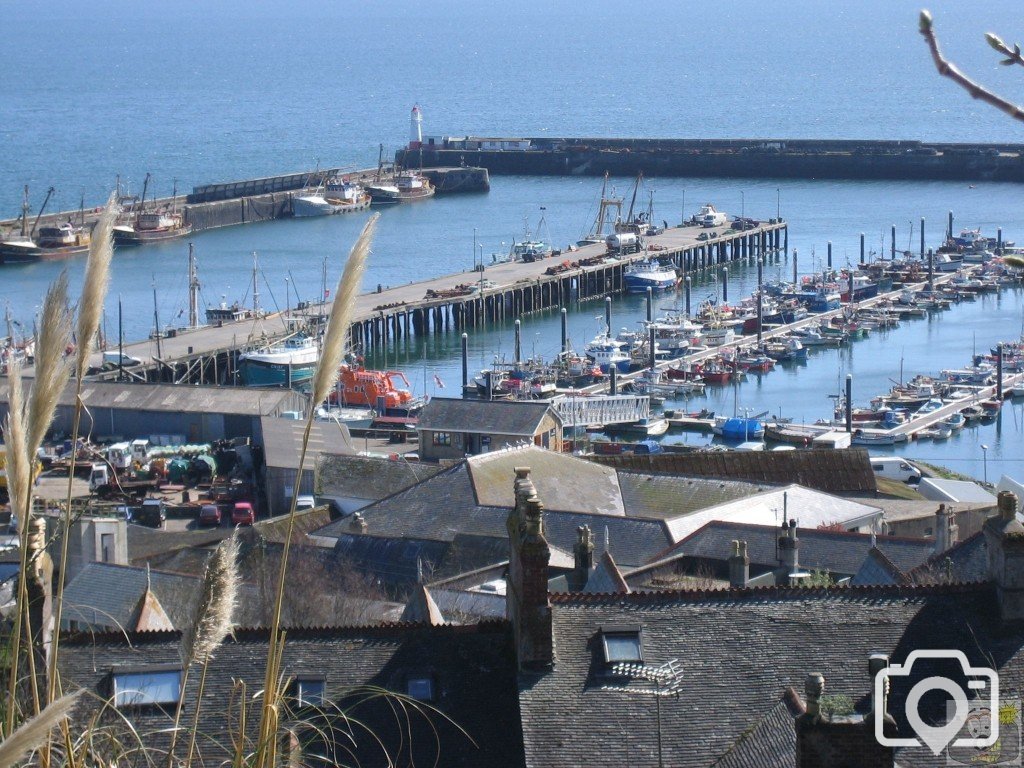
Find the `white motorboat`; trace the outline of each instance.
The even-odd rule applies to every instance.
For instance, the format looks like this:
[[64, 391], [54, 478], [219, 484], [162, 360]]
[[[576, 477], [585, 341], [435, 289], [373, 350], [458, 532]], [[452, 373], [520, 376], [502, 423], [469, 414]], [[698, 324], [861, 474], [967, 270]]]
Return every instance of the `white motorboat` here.
[[586, 345], [584, 353], [593, 360], [603, 373], [608, 373], [613, 366], [620, 372], [625, 373], [629, 371], [631, 360], [631, 356], [624, 343], [609, 337], [606, 332], [602, 332]]

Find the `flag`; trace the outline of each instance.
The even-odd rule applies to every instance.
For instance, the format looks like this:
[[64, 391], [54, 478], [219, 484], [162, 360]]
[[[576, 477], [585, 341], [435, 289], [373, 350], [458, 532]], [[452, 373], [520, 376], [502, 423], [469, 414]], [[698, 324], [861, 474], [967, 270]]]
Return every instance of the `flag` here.
[[435, 373], [433, 376], [435, 382], [438, 387], [442, 389], [446, 387], [444, 383], [439, 376]]

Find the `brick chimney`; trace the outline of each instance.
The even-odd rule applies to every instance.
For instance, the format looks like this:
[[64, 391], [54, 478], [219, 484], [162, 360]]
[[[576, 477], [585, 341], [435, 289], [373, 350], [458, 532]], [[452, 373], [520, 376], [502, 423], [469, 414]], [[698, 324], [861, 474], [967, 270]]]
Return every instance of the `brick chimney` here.
[[796, 768], [892, 768], [894, 761], [893, 748], [881, 746], [876, 740], [873, 720], [859, 715], [832, 717], [821, 709], [825, 685], [825, 678], [820, 672], [807, 675], [805, 684], [806, 712], [795, 719], [796, 739]]
[[789, 573], [796, 573], [800, 568], [800, 541], [797, 537], [797, 520], [791, 520], [787, 523], [783, 520], [778, 539], [778, 563]]
[[550, 560], [550, 548], [544, 535], [543, 508], [530, 477], [530, 468], [516, 467], [514, 484], [515, 504], [507, 520], [510, 548], [510, 557], [506, 595], [506, 614], [513, 625], [519, 670], [540, 670], [550, 667], [553, 662], [552, 612], [548, 594], [548, 568]]
[[1017, 496], [1011, 492], [1002, 490], [997, 496], [998, 514], [985, 522], [983, 529], [987, 547], [989, 576], [995, 585], [1001, 614], [1004, 621], [1024, 621], [1024, 527], [1016, 517]]
[[958, 542], [958, 527], [955, 522], [954, 510], [944, 504], [940, 504], [935, 514], [935, 555], [942, 554]]
[[581, 589], [585, 586], [594, 567], [594, 538], [589, 526], [584, 525], [577, 528], [578, 537], [574, 547], [574, 571], [573, 575], [574, 589]]
[[728, 562], [730, 588], [745, 588], [749, 581], [749, 560], [746, 541], [733, 540], [731, 543], [731, 552]]

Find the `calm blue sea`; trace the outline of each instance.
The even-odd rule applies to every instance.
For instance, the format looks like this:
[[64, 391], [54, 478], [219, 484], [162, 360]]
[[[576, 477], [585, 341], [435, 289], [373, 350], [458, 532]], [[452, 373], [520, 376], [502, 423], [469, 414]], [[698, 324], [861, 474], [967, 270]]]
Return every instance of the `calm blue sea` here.
[[[18, 42], [0, 47], [0, 216], [16, 216], [25, 183], [36, 207], [52, 184], [56, 209], [99, 204], [119, 178], [136, 194], [149, 171], [152, 195], [202, 184], [328, 166], [374, 165], [381, 142], [389, 152], [407, 141], [409, 109], [420, 104], [426, 134], [715, 137], [850, 137], [1024, 142], [1024, 126], [973, 100], [936, 74], [917, 30], [918, 3], [884, 0], [832, 5], [806, 0], [778, 3], [743, 0], [716, 4], [712, 18], [698, 6], [655, 0], [625, 15], [621, 2], [414, 3], [342, 4], [313, 0], [298, 5], [242, 0], [71, 3], [4, 3], [5, 40]], [[919, 217], [926, 217], [928, 245], [938, 244], [948, 209], [956, 212], [957, 222], [1024, 242], [1024, 187], [994, 184], [678, 179], [651, 179], [656, 218], [675, 222], [708, 200], [732, 212], [767, 218], [781, 208], [805, 272], [832, 241], [837, 264], [857, 257], [860, 231], [875, 251], [896, 223], [900, 248], [917, 245]], [[366, 285], [388, 285], [472, 266], [474, 233], [488, 256], [538, 222], [542, 205], [550, 239], [562, 247], [589, 229], [599, 191], [599, 180], [495, 177], [490, 194], [440, 199], [384, 212]], [[1022, 296], [1008, 293], [862, 343], [848, 352], [819, 355], [802, 370], [776, 373], [740, 388], [740, 405], [811, 420], [828, 415], [827, 395], [846, 372], [854, 373], [856, 399], [866, 401], [897, 375], [901, 356], [908, 374], [964, 364], [973, 350], [1020, 334]], [[194, 238], [206, 303], [243, 297], [256, 251], [262, 273], [265, 306], [316, 296], [325, 257], [333, 281], [361, 220], [341, 218], [277, 222], [202, 233]], [[113, 334], [117, 297], [123, 298], [127, 335], [142, 337], [152, 328], [154, 284], [160, 316], [166, 321], [184, 311], [186, 243], [118, 252], [108, 308], [108, 330]], [[963, 69], [1011, 97], [1022, 95], [1020, 71], [1000, 66], [981, 35], [990, 29], [1009, 39], [1020, 32], [1018, 4], [1001, 0], [984, 4], [930, 3], [944, 49]], [[1023, 406], [1008, 404], [1000, 421], [942, 445], [918, 444], [901, 450], [983, 475], [981, 443], [987, 444], [987, 471], [1024, 475]], [[456, 390], [459, 366], [455, 339], [431, 339], [427, 348], [392, 349], [387, 360], [431, 391], [434, 372]], [[29, 326], [45, 288], [65, 264], [0, 269], [0, 299], [20, 322]], [[557, 343], [557, 318], [528, 318], [524, 344], [546, 353]], [[471, 341], [475, 365], [511, 349], [508, 329], [478, 335]], [[572, 337], [579, 346], [593, 334], [600, 307], [586, 305], [572, 312]], [[618, 325], [631, 326], [641, 311], [634, 301], [616, 302]], [[732, 393], [692, 404], [731, 410]], [[749, 276], [735, 275], [731, 291], [749, 290]], [[77, 290], [82, 264], [66, 264]]]

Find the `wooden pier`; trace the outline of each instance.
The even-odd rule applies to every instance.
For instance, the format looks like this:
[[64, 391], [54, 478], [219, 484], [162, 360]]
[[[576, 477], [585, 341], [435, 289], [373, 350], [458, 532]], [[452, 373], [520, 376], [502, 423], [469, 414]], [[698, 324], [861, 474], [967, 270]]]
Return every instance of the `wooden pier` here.
[[[770, 220], [744, 232], [725, 228], [677, 227], [647, 239], [648, 250], [612, 258], [603, 244], [587, 246], [536, 262], [489, 263], [483, 271], [458, 273], [399, 286], [391, 286], [357, 297], [350, 333], [351, 348], [369, 352], [395, 341], [437, 333], [470, 331], [550, 308], [562, 307], [623, 292], [625, 271], [631, 263], [650, 257], [670, 258], [684, 276], [738, 262], [777, 259], [788, 247], [788, 230], [785, 220]], [[264, 344], [279, 340], [325, 315], [326, 305], [308, 305], [285, 316], [277, 315], [194, 329], [177, 329], [157, 341], [152, 339], [125, 345], [124, 355], [144, 362], [124, 370], [132, 379], [181, 383], [233, 383], [240, 350], [255, 343]], [[95, 373], [95, 379], [117, 380], [118, 369]], [[100, 369], [103, 355], [94, 353], [89, 366]]]

